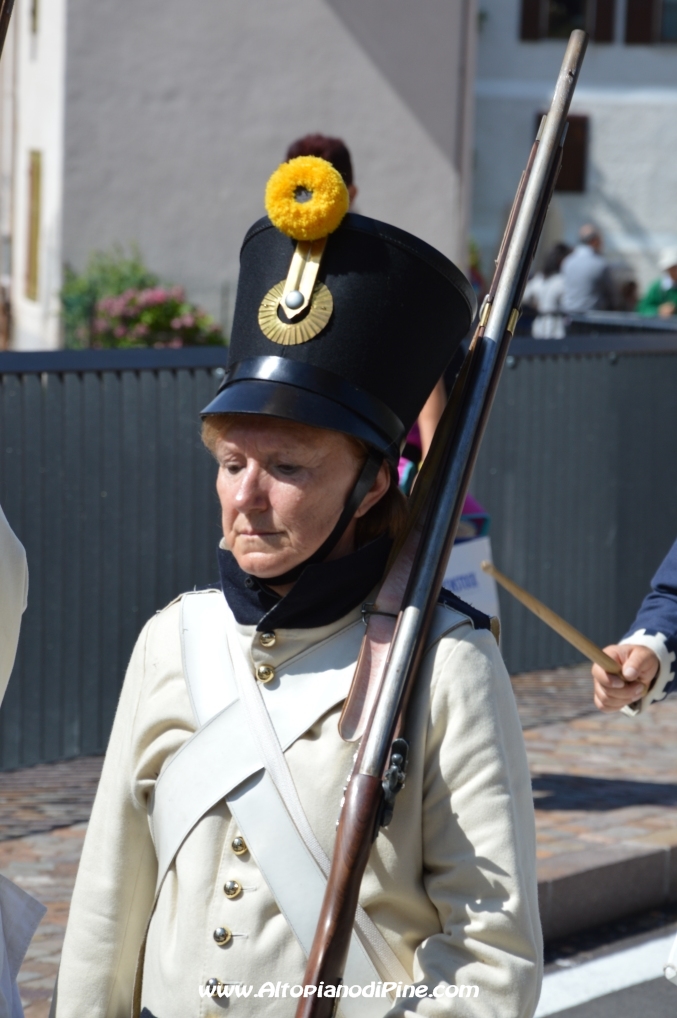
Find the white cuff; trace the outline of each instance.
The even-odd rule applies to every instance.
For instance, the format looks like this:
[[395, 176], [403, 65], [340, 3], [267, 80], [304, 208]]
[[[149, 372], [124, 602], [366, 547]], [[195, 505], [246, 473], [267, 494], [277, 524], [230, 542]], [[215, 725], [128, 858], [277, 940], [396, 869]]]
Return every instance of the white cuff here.
[[623, 708], [623, 712], [630, 716], [635, 716], [643, 712], [650, 703], [666, 698], [665, 688], [675, 676], [672, 670], [672, 666], [675, 660], [675, 653], [668, 650], [665, 637], [662, 633], [648, 634], [645, 629], [641, 629], [622, 640], [620, 645], [637, 645], [646, 647], [655, 653], [659, 661], [659, 669], [652, 686], [644, 697], [640, 700]]

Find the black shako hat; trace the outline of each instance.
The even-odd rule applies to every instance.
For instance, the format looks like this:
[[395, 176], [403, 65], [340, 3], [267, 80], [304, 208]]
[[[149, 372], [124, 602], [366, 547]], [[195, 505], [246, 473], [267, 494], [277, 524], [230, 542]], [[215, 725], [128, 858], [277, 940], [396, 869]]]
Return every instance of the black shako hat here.
[[429, 244], [395, 227], [357, 214], [347, 214], [325, 241], [314, 293], [319, 298], [293, 321], [287, 318], [281, 296], [297, 244], [264, 217], [252, 226], [245, 237], [240, 254], [240, 272], [227, 371], [215, 399], [201, 412], [203, 416], [220, 413], [263, 414], [342, 432], [362, 440], [396, 466], [405, 437], [475, 317], [477, 301], [470, 283], [454, 264]]

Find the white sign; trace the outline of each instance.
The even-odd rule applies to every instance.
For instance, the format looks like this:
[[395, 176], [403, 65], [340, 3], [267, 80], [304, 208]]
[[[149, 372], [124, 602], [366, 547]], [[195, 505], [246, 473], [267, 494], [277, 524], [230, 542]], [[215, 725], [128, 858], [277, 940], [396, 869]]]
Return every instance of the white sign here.
[[481, 561], [492, 561], [490, 537], [484, 536], [458, 543], [453, 546], [443, 582], [444, 587], [469, 604], [490, 616], [499, 616], [499, 607], [497, 589], [494, 579], [481, 569]]

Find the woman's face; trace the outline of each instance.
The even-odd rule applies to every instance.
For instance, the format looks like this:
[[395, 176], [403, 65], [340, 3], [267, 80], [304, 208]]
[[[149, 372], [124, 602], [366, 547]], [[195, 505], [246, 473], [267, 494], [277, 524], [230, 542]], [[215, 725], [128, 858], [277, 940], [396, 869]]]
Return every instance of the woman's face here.
[[[221, 503], [223, 532], [226, 544], [243, 571], [263, 579], [283, 574], [311, 556], [330, 534], [338, 520], [361, 466], [355, 447], [345, 436], [332, 431], [261, 417], [232, 422], [226, 433], [217, 440], [215, 450], [218, 465], [217, 492]], [[363, 501], [345, 533], [329, 557], [334, 559], [354, 550], [355, 522], [382, 497], [389, 485], [388, 468], [384, 463], [372, 488]]]

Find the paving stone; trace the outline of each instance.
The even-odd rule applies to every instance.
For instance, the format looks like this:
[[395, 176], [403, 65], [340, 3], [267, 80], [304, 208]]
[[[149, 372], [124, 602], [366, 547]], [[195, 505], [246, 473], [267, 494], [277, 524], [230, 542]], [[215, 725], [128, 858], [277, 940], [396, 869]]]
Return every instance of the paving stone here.
[[1, 774], [2, 795], [0, 802], [0, 841], [88, 821], [103, 761], [103, 756], [81, 758], [6, 772]]
[[[13, 837], [0, 843], [0, 872], [40, 900], [48, 909], [28, 949], [19, 977], [19, 987], [26, 1018], [48, 1018], [50, 1003], [58, 968], [70, 901], [86, 829], [86, 822], [70, 827], [58, 827], [49, 832]], [[4, 789], [4, 774], [0, 779]]]
[[595, 710], [591, 695], [590, 666], [581, 665], [574, 668], [567, 668], [518, 674], [511, 677], [513, 687], [523, 728], [528, 729], [543, 725], [568, 720], [588, 714]]

